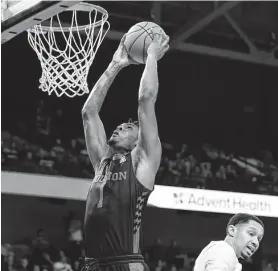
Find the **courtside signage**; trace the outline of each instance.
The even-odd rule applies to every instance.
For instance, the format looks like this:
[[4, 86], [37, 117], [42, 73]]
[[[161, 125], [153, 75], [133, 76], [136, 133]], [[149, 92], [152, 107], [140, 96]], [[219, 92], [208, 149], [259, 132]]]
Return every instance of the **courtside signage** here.
[[[208, 212], [232, 214], [242, 212], [248, 213], [260, 216], [273, 217], [278, 217], [278, 197], [274, 196], [218, 191], [198, 189], [164, 186], [156, 185], [154, 190], [150, 196], [147, 204], [154, 207], [170, 209], [184, 210]], [[13, 172], [1, 172], [1, 192], [7, 194], [13, 194], [30, 196], [49, 197], [77, 200], [86, 200], [87, 194], [92, 180], [64, 177], [60, 177], [44, 175], [19, 173]]]
[[162, 186], [156, 186], [154, 192], [149, 196], [148, 205], [164, 208], [197, 211], [224, 213], [232, 214], [241, 212], [248, 213], [260, 216], [278, 217], [278, 197], [274, 196], [262, 195], [255, 194], [239, 193], [220, 191], [186, 188]]

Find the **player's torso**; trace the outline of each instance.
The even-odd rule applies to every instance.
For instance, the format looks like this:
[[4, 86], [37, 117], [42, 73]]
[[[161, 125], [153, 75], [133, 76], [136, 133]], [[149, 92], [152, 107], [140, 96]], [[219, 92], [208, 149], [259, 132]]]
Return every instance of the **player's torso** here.
[[[194, 271], [205, 271], [208, 263], [213, 259], [217, 258], [221, 258], [221, 253], [229, 253], [228, 255], [230, 255], [229, 251], [227, 249], [228, 245], [222, 241], [212, 241], [202, 250], [200, 254], [197, 258], [195, 262]], [[233, 259], [231, 258], [229, 264], [229, 270], [226, 271], [233, 271], [237, 270], [235, 269], [236, 265], [230, 263], [231, 262], [237, 262], [237, 259]]]
[[104, 257], [128, 254], [139, 253], [139, 241], [141, 218], [142, 210], [146, 203], [149, 191], [138, 182], [133, 172], [131, 157], [130, 154], [118, 160], [107, 159], [102, 162], [91, 185], [87, 198], [85, 218], [85, 239], [86, 257]]

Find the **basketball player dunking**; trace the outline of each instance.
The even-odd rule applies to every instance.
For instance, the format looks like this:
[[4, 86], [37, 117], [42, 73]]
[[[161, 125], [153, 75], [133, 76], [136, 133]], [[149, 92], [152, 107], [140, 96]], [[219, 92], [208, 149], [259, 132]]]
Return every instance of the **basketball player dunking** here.
[[139, 244], [141, 228], [140, 229], [142, 215], [147, 202], [148, 197], [153, 189], [156, 174], [159, 168], [162, 150], [159, 138], [155, 110], [155, 106], [158, 90], [157, 60], [161, 58], [168, 49], [169, 36], [162, 35], [156, 35], [147, 51], [148, 55], [139, 90], [139, 102], [138, 115], [139, 123], [135, 122], [124, 123], [118, 126], [108, 141], [105, 132], [99, 113], [105, 97], [109, 88], [119, 71], [130, 64], [136, 64], [129, 57], [123, 45], [124, 37], [113, 57], [112, 61], [104, 73], [97, 82], [84, 105], [82, 113], [87, 149], [95, 171], [95, 176], [88, 192], [85, 215], [85, 257], [84, 270], [144, 270], [148, 269], [140, 253]]
[[195, 264], [194, 271], [240, 271], [242, 267], [237, 258], [241, 258], [246, 260], [252, 256], [258, 249], [264, 234], [264, 224], [258, 217], [248, 214], [239, 213], [233, 216], [229, 221], [226, 230], [227, 234], [225, 240], [221, 241], [212, 241], [204, 248], [196, 260]]

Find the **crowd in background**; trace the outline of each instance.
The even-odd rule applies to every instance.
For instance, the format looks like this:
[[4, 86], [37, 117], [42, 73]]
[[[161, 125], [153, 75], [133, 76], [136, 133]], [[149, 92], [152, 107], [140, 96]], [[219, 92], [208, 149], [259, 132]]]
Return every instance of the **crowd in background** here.
[[[252, 193], [257, 193], [278, 195], [278, 172], [276, 164], [270, 151], [261, 152], [257, 157], [248, 157], [218, 149], [206, 143], [199, 142], [199, 144], [191, 145], [182, 144], [179, 146], [163, 142], [163, 154], [160, 168], [157, 177], [156, 184], [165, 185], [230, 191]], [[71, 177], [94, 178], [94, 173], [88, 155], [83, 135], [72, 137], [73, 130], [66, 129], [64, 124], [65, 118], [63, 111], [58, 108], [52, 116], [46, 113], [44, 109], [44, 102], [40, 101], [36, 111], [36, 117], [32, 126], [23, 123], [17, 124], [17, 129], [8, 129], [2, 130], [1, 143], [1, 163], [4, 170], [67, 176]]]
[[[37, 233], [35, 237], [24, 241], [19, 245], [15, 245], [3, 244], [1, 249], [2, 267], [2, 271], [80, 271], [83, 265], [84, 253], [82, 245], [83, 239], [81, 231], [81, 222], [73, 218], [68, 225], [66, 236], [67, 238], [66, 246], [62, 248], [55, 247], [48, 241], [47, 234], [43, 229], [38, 229]], [[143, 256], [151, 271], [193, 271], [194, 264], [199, 252], [188, 252], [181, 247], [176, 240], [172, 240], [171, 244], [163, 244], [162, 240], [158, 238], [151, 247], [145, 248], [142, 252]], [[278, 262], [272, 259], [272, 261], [267, 260], [263, 260], [256, 263], [251, 259], [242, 263], [244, 266], [244, 271], [278, 271]]]
[[[156, 184], [162, 185], [221, 190], [238, 192], [255, 193], [278, 195], [278, 177], [277, 164], [270, 151], [261, 152], [258, 156], [248, 156], [223, 150], [207, 143], [201, 142], [194, 144], [177, 144], [162, 142], [163, 152], [160, 168], [157, 175]], [[51, 116], [44, 110], [45, 102], [41, 101], [38, 106], [34, 118], [30, 118], [29, 122], [19, 123], [9, 123], [1, 130], [1, 164], [3, 170], [65, 176], [80, 178], [94, 178], [94, 173], [88, 155], [83, 135], [74, 135], [74, 129], [68, 130], [64, 124], [65, 117], [62, 109], [56, 109]], [[67, 246], [63, 248], [56, 248], [50, 244], [43, 229], [39, 229], [35, 238], [22, 242], [18, 245], [3, 244], [1, 249], [3, 271], [56, 271], [60, 270], [71, 271], [78, 271], [83, 262], [79, 258], [85, 255], [82, 246], [82, 224], [79, 220], [71, 219], [67, 224], [66, 229]], [[143, 254], [151, 271], [191, 271], [198, 254], [185, 251], [175, 241], [170, 245], [164, 245], [159, 238], [153, 246], [144, 249]], [[277, 262], [262, 261], [256, 271], [278, 271]], [[246, 263], [244, 270], [254, 271], [254, 265]]]

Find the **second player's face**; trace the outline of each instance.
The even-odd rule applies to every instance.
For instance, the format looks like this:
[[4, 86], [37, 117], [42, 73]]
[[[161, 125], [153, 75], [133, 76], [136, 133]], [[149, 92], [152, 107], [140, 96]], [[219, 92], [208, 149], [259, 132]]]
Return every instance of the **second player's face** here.
[[262, 240], [264, 233], [264, 229], [258, 222], [251, 220], [248, 223], [240, 224], [236, 226], [236, 230], [234, 238], [234, 243], [236, 250], [241, 258], [246, 259], [250, 258], [257, 250], [259, 247], [261, 239]]

